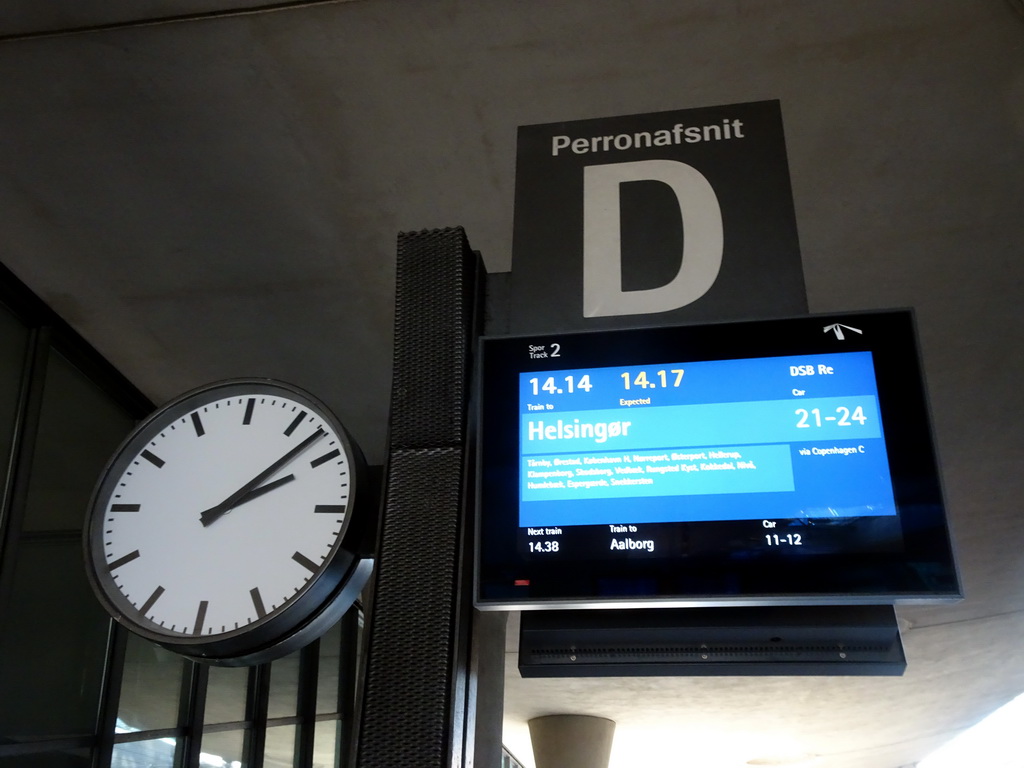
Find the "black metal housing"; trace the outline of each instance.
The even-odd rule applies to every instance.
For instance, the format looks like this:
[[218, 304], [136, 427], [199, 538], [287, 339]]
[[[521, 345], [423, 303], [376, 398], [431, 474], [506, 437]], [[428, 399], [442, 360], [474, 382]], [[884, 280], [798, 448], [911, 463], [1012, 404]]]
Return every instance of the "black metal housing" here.
[[674, 609], [534, 611], [522, 613], [520, 629], [519, 670], [524, 677], [781, 675], [901, 675], [907, 666], [893, 606], [773, 606], [769, 607]]
[[401, 234], [398, 243], [394, 361], [385, 502], [382, 515], [356, 766], [363, 768], [436, 768], [462, 764], [466, 732], [468, 684], [466, 673], [471, 622], [471, 562], [469, 469], [472, 453], [467, 447], [472, 353], [480, 322], [483, 268], [479, 256], [472, 252], [461, 227]]

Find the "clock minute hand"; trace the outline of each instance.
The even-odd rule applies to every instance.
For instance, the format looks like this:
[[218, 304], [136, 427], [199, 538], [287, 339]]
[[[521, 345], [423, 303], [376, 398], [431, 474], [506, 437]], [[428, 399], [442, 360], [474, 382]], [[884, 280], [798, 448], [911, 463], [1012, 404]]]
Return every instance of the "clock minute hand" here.
[[326, 434], [323, 429], [319, 429], [310, 435], [229, 497], [219, 504], [202, 512], [200, 518], [203, 525], [208, 526], [213, 522], [218, 519], [253, 493], [264, 481], [293, 460], [315, 442]]

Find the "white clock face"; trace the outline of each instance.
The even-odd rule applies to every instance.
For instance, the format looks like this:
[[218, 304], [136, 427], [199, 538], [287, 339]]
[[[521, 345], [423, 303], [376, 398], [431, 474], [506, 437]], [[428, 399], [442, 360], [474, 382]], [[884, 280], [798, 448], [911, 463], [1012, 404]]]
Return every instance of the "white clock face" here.
[[116, 610], [159, 637], [208, 639], [245, 630], [276, 615], [303, 594], [329, 564], [345, 528], [353, 482], [349, 443], [344, 434], [298, 393], [266, 387], [260, 393], [239, 385], [200, 392], [144, 425], [124, 449], [95, 496], [89, 538], [93, 572]]

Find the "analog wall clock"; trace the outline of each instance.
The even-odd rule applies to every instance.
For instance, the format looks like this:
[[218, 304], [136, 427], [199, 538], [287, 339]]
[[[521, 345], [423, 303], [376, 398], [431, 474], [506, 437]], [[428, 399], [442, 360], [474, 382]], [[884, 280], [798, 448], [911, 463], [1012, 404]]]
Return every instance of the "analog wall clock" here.
[[135, 633], [192, 658], [227, 665], [259, 663], [289, 652], [324, 632], [349, 607], [366, 582], [373, 562], [359, 555], [359, 538], [373, 500], [361, 454], [342, 426], [319, 400], [296, 387], [265, 379], [239, 379], [217, 383], [189, 392], [156, 411], [127, 438], [105, 468], [92, 498], [85, 531], [85, 556], [88, 575], [100, 602], [114, 618]]

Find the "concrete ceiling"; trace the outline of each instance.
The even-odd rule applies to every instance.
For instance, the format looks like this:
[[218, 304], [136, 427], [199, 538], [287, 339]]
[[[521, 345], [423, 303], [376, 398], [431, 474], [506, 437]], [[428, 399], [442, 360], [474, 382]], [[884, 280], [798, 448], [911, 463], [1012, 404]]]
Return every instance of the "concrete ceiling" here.
[[[521, 680], [515, 670], [515, 632], [509, 632], [505, 742], [529, 766], [526, 719], [552, 713], [595, 714], [618, 721], [612, 766], [734, 768], [799, 752], [817, 755], [820, 768], [901, 768], [1024, 690], [1024, 471], [1022, 267], [1024, 179], [1024, 19], [1007, 0], [869, 0], [846, 4], [795, 0], [616, 2], [609, 0], [447, 0], [283, 3], [263, 11], [255, 1], [154, 0], [125, 3], [6, 1], [0, 24], [0, 258], [156, 402], [218, 377], [265, 375], [292, 381], [327, 399], [375, 463], [383, 459], [390, 376], [394, 241], [397, 231], [462, 224], [491, 271], [509, 270], [517, 125], [770, 99], [781, 100], [809, 301], [812, 312], [912, 305], [917, 311], [948, 500], [968, 598], [956, 606], [899, 608], [909, 666], [903, 678], [686, 678]], [[698, 757], [709, 743], [719, 758]]]

